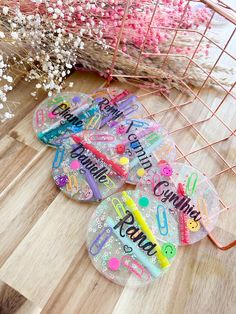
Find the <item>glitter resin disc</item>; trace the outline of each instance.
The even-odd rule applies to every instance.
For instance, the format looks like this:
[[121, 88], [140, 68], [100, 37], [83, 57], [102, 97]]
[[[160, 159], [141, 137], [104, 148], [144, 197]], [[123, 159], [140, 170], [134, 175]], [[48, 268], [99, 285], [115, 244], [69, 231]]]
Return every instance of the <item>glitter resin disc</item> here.
[[[168, 270], [176, 253], [176, 247], [171, 241], [171, 236], [165, 240], [160, 240], [156, 217], [158, 203], [154, 197], [148, 196], [142, 191], [133, 191], [119, 192], [109, 197], [100, 204], [92, 216], [89, 223], [87, 235], [87, 246], [90, 257], [96, 269], [104, 276], [117, 284], [137, 287], [147, 285]], [[173, 237], [176, 230], [169, 230]]]
[[138, 100], [137, 96], [132, 94], [126, 90], [122, 90], [115, 88], [102, 88], [104, 89], [99, 89], [92, 93], [91, 96], [94, 100], [94, 104], [99, 106], [101, 117], [102, 115], [101, 122], [99, 128], [104, 128], [108, 126], [112, 126], [125, 119], [129, 117], [135, 117], [141, 113], [142, 109], [142, 105]]
[[33, 119], [33, 127], [39, 139], [46, 144], [52, 146], [60, 146], [63, 142], [70, 134], [80, 132], [81, 130], [98, 128], [101, 117], [99, 107], [95, 104], [93, 104], [93, 98], [83, 93], [62, 93], [46, 99], [42, 102], [35, 111]]
[[125, 183], [128, 174], [129, 160], [125, 157], [115, 154], [114, 145], [115, 138], [110, 134], [102, 130], [86, 130], [72, 136], [63, 142], [63, 144], [57, 149], [53, 163], [52, 172], [56, 184], [67, 196], [80, 201], [98, 201], [105, 198], [115, 192]]
[[171, 161], [175, 160], [176, 151], [174, 142], [165, 129], [159, 124], [153, 120], [147, 119], [136, 119], [133, 118], [129, 119], [125, 119], [121, 122], [111, 127], [111, 131], [118, 141], [119, 148], [121, 153], [125, 153], [130, 160], [130, 165], [129, 174], [127, 182], [131, 184], [137, 184], [141, 177], [143, 177], [148, 170], [152, 169], [153, 166], [156, 166], [157, 162], [163, 159]]
[[[164, 160], [161, 161], [157, 167], [151, 169], [140, 181], [137, 186], [137, 188], [142, 190], [149, 195], [155, 196], [156, 200], [160, 202], [165, 213], [163, 223], [163, 232], [168, 232], [170, 221], [170, 217], [174, 218], [175, 224], [178, 231], [176, 239], [172, 240], [178, 245], [186, 245], [195, 243], [203, 238], [213, 229], [216, 224], [220, 209], [218, 195], [213, 185], [209, 179], [195, 168], [186, 164], [178, 163], [174, 163], [170, 164]], [[171, 227], [173, 224], [173, 219], [171, 219]]]

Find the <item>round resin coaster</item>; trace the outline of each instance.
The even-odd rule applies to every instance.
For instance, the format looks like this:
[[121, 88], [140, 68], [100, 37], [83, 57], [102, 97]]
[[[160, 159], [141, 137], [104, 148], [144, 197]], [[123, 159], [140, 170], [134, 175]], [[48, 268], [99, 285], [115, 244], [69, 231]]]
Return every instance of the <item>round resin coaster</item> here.
[[125, 182], [127, 178], [129, 162], [128, 158], [119, 155], [115, 153], [114, 146], [115, 138], [109, 133], [102, 130], [87, 130], [73, 135], [69, 138], [57, 149], [53, 163], [53, 169], [52, 173], [56, 184], [62, 191], [70, 197], [80, 201], [99, 201], [116, 192]]
[[[171, 214], [175, 221], [178, 230], [177, 245], [186, 245], [194, 243], [202, 239], [213, 229], [216, 224], [220, 209], [218, 195], [211, 181], [204, 175], [196, 169], [186, 164], [178, 163], [170, 164], [162, 159], [157, 167], [152, 168], [140, 181], [137, 186], [137, 188], [142, 190], [149, 195], [154, 196], [157, 201], [161, 203], [162, 207], [169, 216]], [[165, 222], [165, 228], [168, 229], [168, 216]]]
[[80, 93], [62, 93], [46, 99], [39, 105], [34, 114], [33, 121], [33, 127], [39, 139], [46, 144], [53, 146], [58, 146], [62, 144], [64, 140], [70, 136], [70, 134], [79, 132], [84, 129], [91, 129], [99, 127], [101, 117], [99, 107], [95, 104], [93, 104], [93, 99], [88, 95]]
[[159, 124], [153, 120], [145, 119], [126, 119], [111, 128], [112, 133], [118, 140], [117, 153], [126, 154], [131, 161], [130, 164], [129, 174], [127, 182], [131, 184], [137, 184], [141, 177], [145, 176], [145, 173], [157, 165], [157, 162], [163, 159], [171, 161], [175, 159], [176, 151], [174, 142], [165, 129]]
[[98, 89], [90, 95], [94, 100], [94, 104], [98, 105], [100, 109], [100, 113], [102, 117], [101, 122], [99, 128], [103, 128], [107, 126], [114, 126], [119, 122], [129, 117], [135, 117], [139, 115], [142, 110], [142, 105], [138, 100], [137, 96], [132, 94], [126, 90], [121, 90], [116, 88], [112, 88], [108, 88]]
[[160, 238], [160, 233], [157, 223], [157, 211], [158, 203], [154, 197], [146, 195], [143, 191], [136, 190], [117, 193], [109, 197], [100, 204], [92, 216], [89, 223], [87, 235], [87, 245], [90, 257], [97, 270], [106, 277], [117, 284], [138, 287], [148, 284], [164, 273], [169, 267], [176, 253], [176, 247], [173, 243], [172, 239], [176, 237], [176, 230], [169, 227], [169, 237], [164, 240]]

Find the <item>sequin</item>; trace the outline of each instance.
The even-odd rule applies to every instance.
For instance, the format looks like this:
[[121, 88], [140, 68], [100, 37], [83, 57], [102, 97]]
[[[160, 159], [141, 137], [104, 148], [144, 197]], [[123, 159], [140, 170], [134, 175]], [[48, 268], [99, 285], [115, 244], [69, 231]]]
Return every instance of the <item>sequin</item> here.
[[68, 181], [68, 176], [66, 175], [60, 175], [62, 176], [58, 176], [55, 181], [57, 186], [59, 187], [63, 187], [67, 184], [69, 180]]

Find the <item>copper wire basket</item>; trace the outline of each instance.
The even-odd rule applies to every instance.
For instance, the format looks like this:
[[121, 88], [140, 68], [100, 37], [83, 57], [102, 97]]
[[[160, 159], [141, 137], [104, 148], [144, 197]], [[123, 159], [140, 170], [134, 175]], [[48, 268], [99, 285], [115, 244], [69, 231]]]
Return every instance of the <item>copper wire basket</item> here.
[[[169, 132], [176, 140], [176, 147], [178, 154], [176, 161], [185, 162], [197, 168], [209, 177], [213, 183], [223, 182], [236, 186], [236, 123], [232, 124], [230, 120], [222, 117], [222, 112], [228, 111], [229, 116], [236, 115], [235, 105], [236, 99], [236, 93], [234, 93], [235, 82], [228, 88], [218, 81], [213, 74], [216, 67], [224, 58], [228, 58], [232, 66], [236, 67], [236, 54], [232, 52], [228, 49], [236, 38], [234, 37], [236, 29], [236, 11], [228, 5], [222, 1], [202, 0], [201, 2], [211, 9], [211, 17], [204, 28], [193, 30], [183, 30], [181, 27], [165, 29], [171, 33], [172, 37], [170, 45], [165, 54], [161, 54], [163, 59], [160, 69], [164, 66], [169, 57], [175, 57], [177, 63], [180, 57], [187, 59], [182, 76], [183, 79], [188, 73], [189, 69], [192, 64], [204, 73], [205, 77], [200, 87], [196, 89], [186, 84], [183, 80], [183, 84], [188, 91], [188, 94], [183, 101], [174, 91], [173, 96], [163, 93], [160, 98], [160, 102], [165, 103], [165, 107], [160, 109], [158, 104], [156, 107], [157, 111], [151, 112], [145, 107], [148, 117], [166, 122], [171, 119], [177, 119], [181, 121], [180, 126], [174, 129], [169, 126]], [[149, 31], [153, 28], [152, 23], [158, 6], [161, 2], [157, 0], [153, 11], [152, 16], [147, 27], [146, 37], [143, 38], [143, 42], [137, 59], [135, 59], [136, 65], [132, 74], [123, 76], [116, 71], [116, 61], [118, 52], [121, 51], [121, 41], [124, 30], [129, 8], [132, 4], [132, 0], [127, 0], [122, 22], [114, 51], [112, 66], [109, 70], [108, 86], [112, 78], [120, 78], [124, 77], [132, 82], [133, 77], [138, 79], [137, 70], [145, 52], [145, 44]], [[179, 32], [193, 32], [198, 35], [198, 39], [194, 48], [190, 56], [172, 53], [172, 47]], [[218, 51], [217, 56], [212, 65], [211, 69], [208, 71], [197, 62], [195, 57], [201, 45], [207, 42]], [[215, 20], [216, 19], [222, 23], [230, 24], [230, 30], [222, 43], [215, 42], [208, 34]], [[216, 187], [220, 197], [221, 212], [229, 211], [236, 209], [236, 199], [234, 195], [228, 195]], [[220, 250], [228, 250], [236, 245], [236, 240], [228, 239], [217, 240], [218, 237], [209, 232], [208, 237]], [[210, 90], [211, 93], [216, 93], [216, 100], [212, 106], [212, 97], [206, 97], [205, 87], [208, 80], [213, 80], [215, 88]], [[190, 147], [189, 151], [184, 151], [181, 145], [177, 139], [178, 135], [187, 138]], [[188, 109], [191, 110], [192, 106], [198, 106], [200, 112], [204, 112], [204, 119], [200, 113], [196, 118], [188, 114]], [[212, 136], [214, 129], [210, 126], [214, 120], [214, 128], [217, 124], [217, 139]], [[187, 135], [194, 134], [202, 143], [196, 147], [195, 142], [195, 138]], [[139, 96], [141, 97], [161, 91], [156, 89]], [[185, 6], [195, 4], [199, 4], [199, 1], [193, 1], [189, 0]], [[230, 157], [225, 153], [228, 147], [233, 148]], [[186, 11], [185, 9], [179, 21], [179, 27], [183, 21]], [[217, 162], [217, 169], [211, 169], [214, 162]], [[227, 244], [221, 244], [221, 241], [230, 242]], [[197, 161], [204, 159], [204, 164]]]

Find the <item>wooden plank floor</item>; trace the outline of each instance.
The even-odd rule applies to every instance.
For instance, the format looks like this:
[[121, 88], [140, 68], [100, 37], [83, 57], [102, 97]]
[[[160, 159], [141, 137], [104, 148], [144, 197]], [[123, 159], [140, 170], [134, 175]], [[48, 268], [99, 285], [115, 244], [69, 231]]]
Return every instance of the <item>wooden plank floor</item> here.
[[[36, 101], [29, 95], [33, 87], [21, 80], [10, 95], [12, 99], [19, 98], [23, 105], [17, 108], [15, 118], [0, 126], [0, 172], [1, 176], [0, 189], [0, 278], [2, 282], [0, 286], [1, 310], [6, 305], [4, 287], [16, 293], [9, 293], [7, 302], [12, 303], [12, 307], [0, 312], [11, 314], [19, 307], [22, 314], [36, 313], [42, 309], [42, 313], [54, 314], [131, 313], [161, 313], [170, 314], [195, 313], [234, 314], [236, 306], [236, 270], [235, 265], [236, 249], [225, 252], [217, 250], [207, 238], [192, 246], [179, 249], [178, 255], [173, 265], [167, 274], [148, 287], [137, 290], [118, 286], [103, 278], [91, 264], [86, 250], [85, 239], [87, 223], [96, 206], [73, 201], [64, 196], [55, 186], [51, 176], [51, 167], [53, 156], [53, 149], [45, 147], [36, 138], [32, 129], [32, 118], [35, 107], [46, 95], [42, 92]], [[212, 176], [226, 167], [217, 154], [207, 150], [191, 155], [191, 162], [208, 175]], [[90, 92], [104, 84], [103, 79], [92, 73], [75, 73], [67, 80], [75, 82], [72, 91]], [[172, 133], [174, 138], [184, 153], [207, 144], [192, 128]], [[225, 175], [213, 177], [213, 181], [217, 189], [226, 202], [236, 201], [235, 197], [236, 179], [232, 170]], [[231, 210], [221, 215], [216, 229], [217, 237], [225, 241], [236, 238], [236, 230], [235, 226], [236, 210]], [[171, 131], [186, 125], [176, 109], [164, 115], [153, 115]], [[213, 119], [196, 127], [211, 140], [222, 137], [226, 131], [219, 127]], [[163, 98], [152, 95], [139, 98], [144, 105], [154, 113], [169, 106]], [[217, 148], [231, 165], [235, 161], [236, 151], [235, 138], [231, 138]], [[208, 113], [202, 106], [195, 103], [181, 109], [191, 119], [206, 118]], [[235, 125], [236, 108], [229, 102], [220, 113], [231, 126]], [[207, 90], [205, 96], [214, 100], [219, 96], [219, 92]], [[128, 87], [128, 88], [141, 97], [144, 91]], [[185, 96], [177, 96], [177, 101], [183, 101]], [[212, 108], [217, 107], [217, 102], [212, 101]], [[120, 83], [114, 83], [114, 86], [125, 87]], [[13, 307], [16, 298], [19, 306]], [[23, 300], [17, 295], [22, 295]]]
[[24, 314], [26, 313], [37, 314], [41, 313], [41, 309], [35, 305], [30, 301], [22, 295], [20, 293], [1, 281], [0, 282], [0, 313], [3, 314], [15, 313], [16, 314]]

